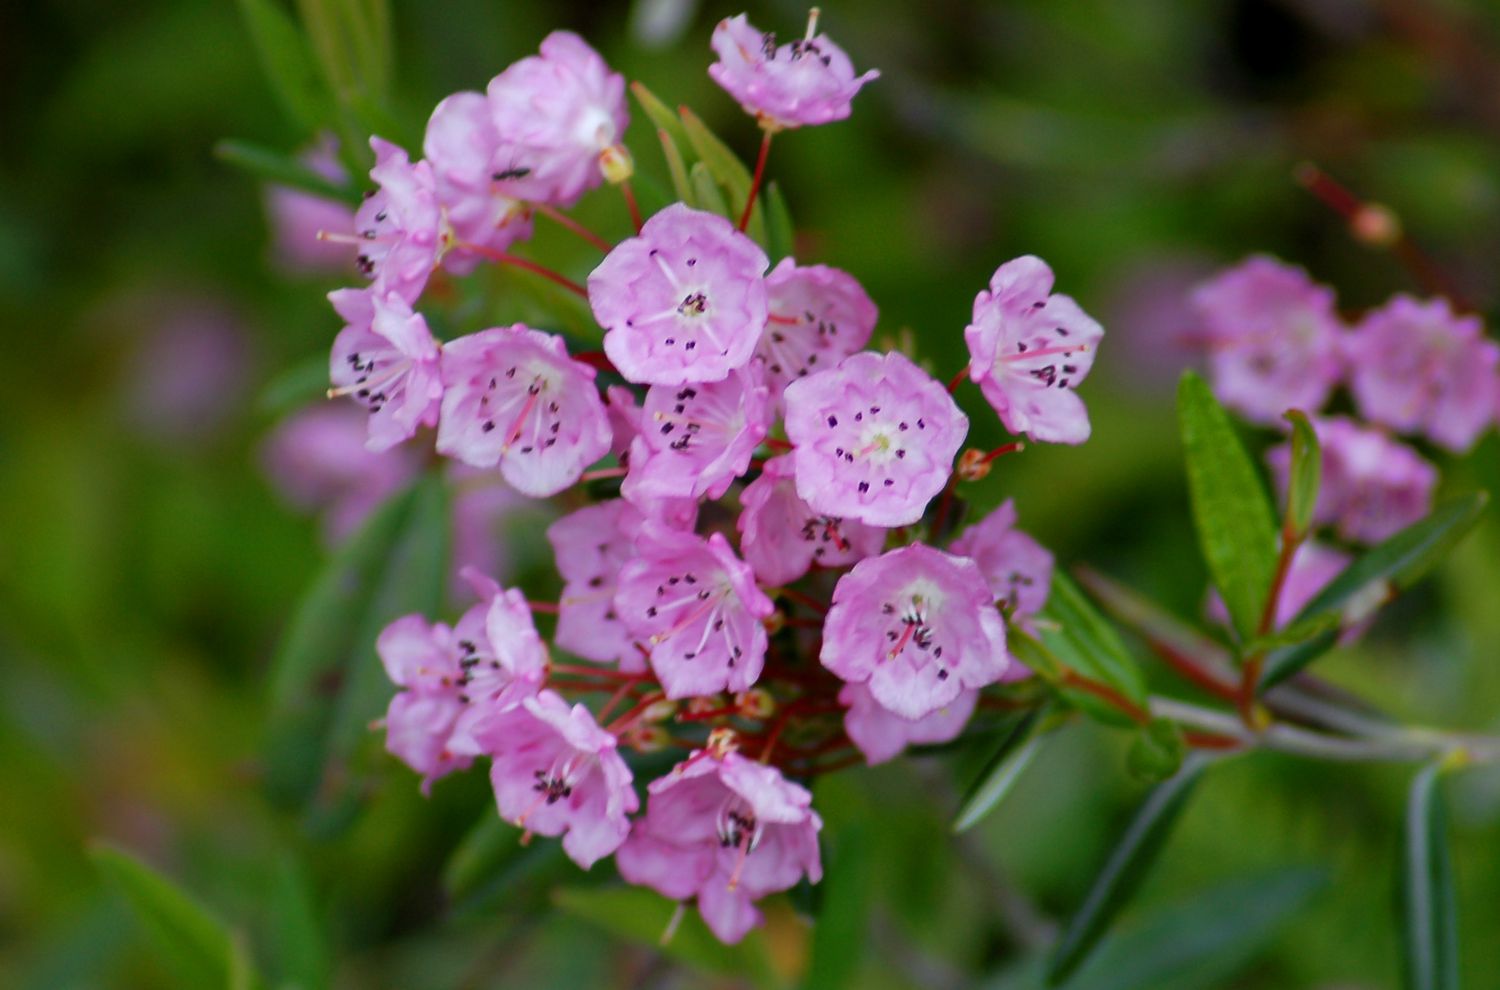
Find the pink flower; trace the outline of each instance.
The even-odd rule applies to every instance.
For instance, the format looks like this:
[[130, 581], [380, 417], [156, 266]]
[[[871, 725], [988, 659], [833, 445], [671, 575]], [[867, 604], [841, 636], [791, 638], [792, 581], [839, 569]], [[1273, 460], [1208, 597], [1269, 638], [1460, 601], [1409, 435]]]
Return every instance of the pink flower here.
[[719, 60], [709, 67], [709, 75], [766, 128], [775, 129], [824, 124], [849, 117], [852, 100], [864, 84], [880, 76], [874, 69], [856, 77], [851, 61], [843, 50], [824, 35], [816, 33], [816, 15], [810, 17], [806, 37], [778, 47], [773, 33], [763, 33], [749, 24], [744, 14], [720, 21], [713, 32], [711, 46]]
[[786, 433], [793, 445], [797, 492], [816, 512], [890, 528], [917, 522], [931, 498], [943, 489], [951, 473], [952, 460], [967, 433], [968, 421], [944, 388], [900, 353], [876, 354], [865, 351], [846, 358], [834, 368], [794, 381], [786, 390]]
[[772, 602], [756, 587], [751, 569], [737, 558], [723, 536], [716, 532], [708, 538], [647, 524], [637, 539], [637, 556], [620, 568], [615, 606], [630, 633], [650, 647], [650, 662], [669, 699], [727, 691], [742, 691], [753, 685], [761, 672], [768, 638], [761, 621], [773, 612]]
[[999, 680], [1008, 666], [1004, 626], [983, 573], [972, 560], [946, 554], [922, 544], [914, 544], [860, 562], [837, 583], [825, 622], [821, 664], [849, 683], [866, 683], [878, 704], [904, 719], [918, 720], [953, 703], [964, 689], [976, 689]]
[[671, 385], [721, 380], [749, 361], [768, 317], [764, 274], [769, 261], [759, 247], [723, 217], [677, 203], [648, 219], [638, 236], [622, 241], [588, 277], [588, 296], [596, 318], [606, 330], [603, 348], [627, 381]]
[[862, 349], [870, 339], [879, 313], [874, 303], [852, 275], [824, 265], [798, 267], [791, 258], [785, 258], [765, 277], [770, 315], [755, 352], [763, 364], [775, 407], [780, 409], [785, 386], [798, 378], [837, 364], [841, 359]]
[[1341, 374], [1339, 347], [1340, 326], [1334, 307], [1334, 295], [1331, 289], [1313, 283], [1305, 271], [1265, 256], [1254, 256], [1194, 289], [1191, 300], [1207, 335], [1213, 386], [1218, 399], [1256, 423], [1277, 424], [1288, 409], [1296, 408], [1312, 415], [1323, 407]]
[[1025, 623], [1045, 606], [1049, 593], [1054, 562], [1052, 554], [1027, 534], [1016, 529], [1017, 514], [1012, 500], [1008, 500], [978, 523], [970, 527], [950, 545], [951, 552], [974, 560], [989, 583], [992, 593], [1014, 622]]
[[442, 623], [428, 624], [421, 615], [407, 615], [392, 622], [380, 634], [375, 645], [389, 679], [401, 689], [392, 699], [384, 719], [388, 750], [422, 776], [424, 794], [434, 781], [454, 770], [466, 768], [472, 761], [471, 754], [454, 752], [449, 745], [454, 725], [467, 706], [460, 698], [463, 670], [459, 663], [463, 655], [456, 631]]
[[626, 386], [612, 385], [605, 389], [605, 403], [608, 420], [612, 433], [611, 452], [620, 462], [621, 466], [628, 467], [629, 450], [635, 437], [641, 433], [642, 425], [641, 421], [642, 411], [633, 391]]
[[1051, 294], [1054, 273], [1041, 259], [1026, 255], [999, 266], [986, 289], [975, 298], [972, 322], [964, 331], [971, 358], [969, 373], [1008, 430], [1040, 442], [1081, 443], [1089, 437], [1090, 427], [1086, 408], [1073, 390], [1089, 374], [1103, 329], [1068, 296]]
[[616, 861], [621, 875], [629, 882], [649, 887], [672, 899], [696, 897], [699, 911], [712, 932], [725, 943], [736, 943], [762, 919], [753, 901], [795, 885], [804, 875], [814, 884], [822, 875], [817, 836], [823, 824], [811, 807], [811, 795], [802, 787], [786, 780], [776, 768], [763, 765], [730, 751], [720, 759], [698, 752], [650, 785], [647, 810], [618, 851]]
[[410, 303], [417, 300], [451, 240], [451, 233], [446, 229], [437, 199], [431, 167], [425, 161], [412, 164], [404, 150], [379, 138], [370, 138], [377, 160], [369, 175], [380, 188], [356, 210], [355, 227], [361, 250], [356, 260], [360, 272], [375, 280], [375, 290], [381, 294], [394, 292]]
[[384, 294], [373, 288], [364, 290], [344, 289], [329, 293], [329, 299], [347, 324], [334, 340], [330, 361], [330, 374], [335, 394], [350, 395], [370, 410], [367, 446], [372, 451], [386, 450], [413, 436], [419, 428], [436, 425], [443, 391], [439, 370], [440, 349], [421, 314], [414, 313], [409, 304], [396, 293]]
[[[1313, 421], [1322, 449], [1322, 473], [1320, 490], [1314, 513], [1314, 522], [1334, 525], [1341, 537], [1355, 542], [1376, 543], [1424, 517], [1430, 511], [1437, 470], [1410, 448], [1388, 437], [1378, 429], [1363, 427], [1344, 417], [1333, 417]], [[1285, 490], [1289, 473], [1290, 447], [1287, 443], [1268, 451], [1267, 459], [1277, 476], [1279, 489]]]
[[436, 445], [438, 451], [477, 467], [491, 467], [498, 463], [505, 479], [520, 492], [535, 497], [548, 497], [576, 483], [585, 469], [609, 451], [610, 433], [604, 406], [593, 383], [594, 369], [570, 359], [561, 338], [519, 325], [489, 329], [451, 341], [443, 347], [442, 378], [445, 389]]
[[558, 646], [584, 658], [600, 662], [618, 662], [622, 671], [637, 672], [645, 669], [644, 658], [617, 613], [614, 601], [620, 570], [635, 554], [634, 539], [644, 520], [640, 512], [624, 500], [616, 499], [581, 508], [555, 521], [547, 530], [547, 537], [554, 551], [557, 568], [565, 583], [560, 599], [555, 641]]
[[654, 385], [647, 391], [640, 435], [632, 442], [628, 475], [621, 487], [626, 498], [720, 498], [734, 480], [747, 471], [754, 452], [766, 435], [771, 417], [767, 389], [748, 370], [740, 369], [721, 382], [675, 385]]
[[618, 752], [616, 737], [599, 727], [583, 704], [571, 706], [554, 691], [546, 690], [487, 720], [477, 734], [492, 758], [491, 780], [501, 817], [529, 832], [546, 836], [563, 835], [562, 846], [569, 856], [584, 870], [615, 851], [631, 831], [627, 816], [640, 806], [632, 784], [632, 774]]
[[1448, 301], [1440, 298], [1422, 302], [1400, 294], [1384, 306], [1367, 314], [1345, 342], [1352, 389], [1364, 418], [1403, 433], [1422, 432], [1434, 442], [1458, 453], [1469, 449], [1493, 421], [1496, 401], [1500, 398], [1500, 345], [1483, 337], [1482, 321], [1476, 316], [1455, 315]]
[[473, 754], [488, 753], [476, 736], [477, 730], [492, 714], [514, 708], [522, 699], [535, 694], [544, 680], [549, 659], [548, 649], [536, 631], [529, 606], [523, 593], [517, 589], [502, 589], [495, 581], [468, 569], [460, 574], [478, 593], [481, 601], [462, 616], [455, 630], [461, 655], [460, 699], [467, 707], [454, 724], [450, 745], [457, 752]]
[[963, 690], [953, 702], [917, 720], [910, 720], [890, 712], [877, 701], [866, 684], [851, 684], [844, 685], [838, 696], [839, 703], [849, 706], [844, 719], [845, 730], [871, 766], [888, 761], [901, 753], [908, 745], [943, 743], [957, 737], [966, 725], [977, 703], [979, 690]]
[[[345, 273], [351, 269], [353, 254], [348, 243], [319, 238], [320, 230], [351, 236], [355, 230], [354, 209], [345, 203], [286, 186], [268, 184], [265, 188], [265, 206], [273, 237], [272, 261], [289, 272], [314, 274], [328, 272]], [[347, 180], [347, 173], [339, 161], [337, 141], [330, 135], [323, 134], [317, 143], [298, 155], [298, 160], [318, 175], [342, 186]]]
[[788, 455], [767, 460], [759, 477], [745, 488], [740, 497], [743, 508], [736, 524], [741, 536], [741, 551], [759, 580], [768, 585], [788, 584], [806, 574], [814, 564], [827, 568], [841, 568], [880, 551], [886, 538], [884, 529], [815, 512], [796, 492], [793, 458]]
[[574, 33], [556, 30], [542, 41], [539, 55], [520, 59], [488, 84], [487, 95], [498, 143], [490, 161], [491, 177], [505, 196], [568, 208], [602, 180], [599, 157], [622, 137], [628, 122], [623, 78], [610, 70], [599, 54]]
[[463, 249], [467, 243], [502, 251], [516, 241], [531, 237], [531, 217], [522, 202], [501, 192], [492, 176], [492, 162], [497, 154], [500, 137], [491, 118], [489, 103], [484, 95], [476, 92], [460, 92], [443, 99], [434, 110], [427, 125], [423, 150], [433, 174], [436, 194], [446, 221], [457, 242], [445, 258], [446, 267], [462, 274], [473, 268], [478, 256]]

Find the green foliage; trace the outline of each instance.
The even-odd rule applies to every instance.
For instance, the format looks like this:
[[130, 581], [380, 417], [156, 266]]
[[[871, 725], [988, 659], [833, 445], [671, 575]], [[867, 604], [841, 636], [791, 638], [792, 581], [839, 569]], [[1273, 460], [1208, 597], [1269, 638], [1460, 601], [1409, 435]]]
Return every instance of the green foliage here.
[[1005, 728], [983, 768], [968, 789], [951, 828], [956, 834], [974, 827], [1000, 804], [1029, 764], [1045, 738], [1042, 728], [1044, 709], [1040, 706], [1013, 718]]
[[1443, 768], [1436, 764], [1421, 770], [1413, 781], [1408, 797], [1399, 876], [1401, 939], [1404, 985], [1409, 990], [1456, 990], [1459, 986], [1457, 908], [1446, 814], [1438, 786]]
[[1292, 410], [1285, 417], [1292, 425], [1290, 467], [1285, 532], [1298, 542], [1307, 535], [1311, 526], [1320, 488], [1322, 458], [1320, 444], [1308, 416], [1299, 410]]
[[277, 0], [237, 0], [266, 77], [283, 110], [304, 131], [304, 137], [309, 137], [328, 124], [333, 112], [332, 101], [303, 33], [290, 15]]
[[1276, 529], [1271, 508], [1258, 474], [1235, 433], [1227, 415], [1202, 378], [1189, 371], [1181, 379], [1178, 392], [1178, 412], [1194, 519], [1201, 551], [1240, 636], [1247, 640], [1255, 635], [1276, 565]]
[[360, 194], [355, 188], [336, 184], [289, 156], [246, 141], [224, 140], [214, 145], [214, 154], [220, 160], [244, 171], [258, 180], [298, 189], [316, 195], [353, 204], [359, 202]]
[[1157, 783], [1165, 780], [1179, 771], [1187, 750], [1181, 729], [1173, 722], [1162, 719], [1154, 719], [1138, 731], [1133, 739], [1127, 754], [1127, 769], [1136, 779], [1149, 783]]
[[1118, 708], [1102, 701], [1096, 694], [1068, 686], [1067, 672], [1114, 690], [1139, 709], [1146, 706], [1147, 692], [1144, 677], [1115, 630], [1100, 614], [1071, 580], [1059, 570], [1054, 572], [1049, 598], [1038, 625], [1041, 651], [1028, 643], [1029, 637], [1014, 629], [1009, 633], [1021, 659], [1050, 680], [1059, 683], [1071, 701], [1100, 718], [1114, 722], [1130, 721]]
[[806, 990], [837, 990], [848, 987], [860, 987], [859, 971], [866, 955], [872, 891], [870, 824], [855, 823], [840, 830], [824, 866], [825, 874], [811, 944], [810, 961], [801, 985]]

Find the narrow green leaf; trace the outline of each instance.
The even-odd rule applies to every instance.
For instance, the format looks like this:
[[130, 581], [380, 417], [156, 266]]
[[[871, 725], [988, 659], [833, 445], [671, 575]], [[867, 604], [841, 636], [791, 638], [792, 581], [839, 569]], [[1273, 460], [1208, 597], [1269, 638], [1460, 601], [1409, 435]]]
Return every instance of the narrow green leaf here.
[[276, 97], [289, 117], [309, 136], [326, 127], [331, 117], [332, 102], [313, 57], [306, 38], [290, 14], [275, 0], [238, 0], [241, 13], [245, 20], [262, 67]]
[[1228, 416], [1201, 377], [1191, 371], [1184, 373], [1179, 385], [1178, 408], [1194, 522], [1204, 559], [1242, 640], [1254, 636], [1275, 569], [1277, 551], [1275, 519], [1260, 477], [1230, 423]]
[[1300, 540], [1305, 537], [1311, 526], [1321, 482], [1321, 451], [1318, 438], [1307, 416], [1299, 410], [1290, 410], [1285, 417], [1292, 425], [1290, 468], [1286, 515], [1287, 527], [1295, 539]]
[[808, 990], [832, 990], [857, 986], [859, 970], [869, 943], [867, 933], [870, 910], [871, 842], [867, 828], [861, 824], [842, 828], [825, 867], [821, 902], [812, 936], [811, 959], [801, 985]]
[[[656, 948], [666, 957], [707, 972], [751, 979], [760, 987], [775, 987], [781, 983], [772, 967], [763, 933], [756, 929], [735, 945], [724, 945], [711, 933], [693, 908], [665, 898], [648, 889], [636, 887], [612, 887], [608, 888], [564, 888], [553, 892], [553, 903], [565, 913], [588, 922], [623, 939]], [[680, 908], [685, 908], [670, 938], [662, 941]]]
[[1039, 731], [1045, 709], [1044, 704], [1026, 713], [1006, 732], [968, 790], [952, 825], [955, 834], [965, 831], [982, 821], [1004, 798], [1029, 764], [1043, 741], [1043, 733]]
[[703, 162], [695, 162], [689, 172], [691, 184], [697, 204], [697, 208], [729, 217], [730, 210], [721, 190], [708, 168]]
[[229, 928], [186, 892], [132, 854], [107, 842], [93, 842], [88, 853], [104, 877], [124, 895], [161, 957], [185, 988], [231, 987], [238, 971], [241, 985], [257, 987], [261, 984], [243, 957]]
[[659, 128], [657, 132], [663, 151], [674, 191], [678, 199], [689, 207], [697, 208], [697, 199], [688, 177], [687, 169], [680, 150], [667, 131]]
[[271, 946], [274, 952], [280, 985], [290, 985], [302, 990], [322, 990], [331, 984], [333, 967], [326, 934], [319, 918], [306, 872], [295, 858], [288, 854], [282, 856], [277, 864], [270, 898]]
[[1187, 760], [1176, 775], [1155, 788], [1138, 811], [1104, 865], [1077, 914], [1071, 919], [1050, 959], [1047, 975], [1049, 985], [1059, 985], [1082, 963], [1114, 918], [1136, 891], [1154, 863], [1209, 760], [1196, 753]]
[[1127, 770], [1140, 781], [1154, 784], [1165, 780], [1180, 770], [1187, 749], [1181, 730], [1175, 723], [1162, 719], [1155, 719], [1138, 731], [1127, 754]]
[[1038, 626], [1042, 641], [1064, 666], [1089, 679], [1109, 686], [1140, 707], [1146, 707], [1147, 689], [1144, 677], [1113, 626], [1102, 616], [1079, 588], [1060, 569], [1054, 575], [1047, 603]]
[[273, 376], [257, 396], [255, 404], [257, 411], [272, 416], [278, 416], [300, 408], [324, 397], [329, 386], [329, 362], [326, 355], [321, 354], [292, 365]]
[[[1388, 538], [1354, 561], [1305, 606], [1293, 624], [1327, 613], [1339, 615], [1341, 629], [1364, 622], [1377, 608], [1424, 576], [1479, 522], [1488, 500], [1488, 494], [1481, 491], [1447, 501], [1424, 519]], [[1263, 689], [1285, 680], [1331, 648], [1337, 641], [1336, 631], [1326, 631], [1311, 640], [1276, 651], [1268, 656], [1262, 680]]]
[[779, 185], [773, 181], [767, 182], [764, 193], [767, 253], [773, 266], [782, 258], [795, 256], [795, 226], [789, 209]]
[[687, 133], [682, 122], [671, 109], [640, 81], [635, 81], [630, 84], [632, 94], [654, 126], [659, 130], [666, 132], [679, 149], [690, 145]]
[[1098, 601], [1114, 620], [1139, 636], [1158, 653], [1172, 653], [1187, 659], [1229, 683], [1237, 683], [1232, 655], [1217, 642], [1183, 621], [1159, 604], [1112, 578], [1089, 568], [1079, 567], [1073, 571], [1080, 584]]
[[[678, 112], [688, 140], [702, 163], [707, 166], [716, 181], [726, 190], [728, 201], [734, 212], [730, 218], [737, 221], [749, 195], [752, 179], [750, 171], [719, 137], [712, 132], [693, 111], [684, 106]], [[758, 201], [752, 212], [746, 233], [763, 245], [766, 240], [762, 205]]]
[[297, 189], [332, 200], [355, 204], [359, 202], [360, 192], [352, 186], [340, 186], [315, 172], [294, 158], [249, 142], [227, 139], [217, 143], [213, 150], [218, 159], [261, 180]]
[[492, 807], [486, 807], [476, 822], [464, 836], [447, 859], [442, 872], [442, 882], [444, 890], [450, 899], [458, 899], [467, 895], [484, 879], [518, 855], [522, 848], [519, 842], [521, 834], [520, 830], [499, 818]]
[[1442, 767], [1435, 765], [1424, 768], [1415, 778], [1408, 797], [1400, 874], [1400, 893], [1404, 986], [1409, 990], [1457, 990], [1459, 985], [1457, 908], [1445, 810], [1438, 787]]
[[1279, 630], [1250, 640], [1244, 646], [1242, 651], [1245, 656], [1251, 656], [1285, 648], [1298, 646], [1321, 638], [1330, 633], [1336, 633], [1341, 625], [1341, 617], [1336, 613], [1323, 613], [1300, 620], [1296, 620]]

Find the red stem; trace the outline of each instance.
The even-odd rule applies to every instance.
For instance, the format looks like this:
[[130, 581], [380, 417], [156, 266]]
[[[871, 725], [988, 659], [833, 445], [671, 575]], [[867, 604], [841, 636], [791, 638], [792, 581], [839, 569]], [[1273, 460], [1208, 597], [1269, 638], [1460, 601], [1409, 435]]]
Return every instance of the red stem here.
[[947, 389], [950, 394], [955, 393], [960, 384], [969, 376], [969, 371], [968, 367], [964, 367], [948, 382]]
[[781, 590], [783, 596], [821, 614], [827, 614], [828, 606], [816, 599], [798, 590], [784, 586]]
[[1086, 678], [1071, 670], [1065, 670], [1061, 679], [1062, 683], [1100, 698], [1138, 723], [1144, 725], [1150, 722], [1150, 714], [1109, 686]]
[[638, 235], [643, 225], [642, 216], [630, 182], [628, 180], [618, 184], [631, 218], [632, 223]]
[[766, 129], [760, 147], [751, 187], [749, 191], [744, 209], [738, 223], [738, 229], [743, 232], [747, 228], [758, 193], [763, 181], [765, 169], [773, 132]]
[[574, 360], [587, 365], [599, 371], [615, 374], [619, 372], [603, 351], [584, 351], [573, 355]]
[[500, 264], [506, 264], [526, 270], [544, 277], [587, 300], [588, 294], [584, 287], [551, 269], [529, 260], [494, 249], [479, 245], [464, 243], [463, 249]]
[[532, 206], [539, 213], [588, 242], [607, 255], [614, 248], [611, 243], [584, 225], [551, 206], [539, 203]]

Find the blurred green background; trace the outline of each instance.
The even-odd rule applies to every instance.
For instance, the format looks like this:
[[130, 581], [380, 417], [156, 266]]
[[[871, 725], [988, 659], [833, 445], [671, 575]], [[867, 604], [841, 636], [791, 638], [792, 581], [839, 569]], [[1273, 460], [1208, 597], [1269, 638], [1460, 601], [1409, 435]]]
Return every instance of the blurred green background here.
[[[353, 987], [686, 987], [740, 982], [677, 964], [589, 919], [604, 910], [556, 891], [608, 880], [606, 865], [587, 877], [492, 827], [483, 773], [442, 781], [429, 801], [393, 759], [365, 781], [357, 820], [320, 831], [273, 807], [262, 789], [268, 662], [295, 603], [326, 557], [317, 522], [287, 506], [263, 476], [261, 445], [281, 413], [257, 398], [280, 371], [324, 354], [338, 325], [321, 296], [346, 280], [295, 276], [272, 263], [261, 184], [215, 160], [213, 145], [229, 136], [292, 152], [309, 138], [280, 113], [235, 4], [222, 0], [58, 0], [0, 8], [0, 316], [12, 352], [0, 365], [0, 987], [160, 987], [170, 972], [85, 853], [92, 839], [111, 839], [163, 870], [235, 927], [262, 969]], [[1361, 246], [1290, 177], [1308, 159], [1391, 208], [1482, 311], [1494, 313], [1500, 282], [1500, 8], [1434, 0], [931, 0], [829, 0], [823, 24], [860, 65], [883, 70], [847, 122], [778, 138], [770, 165], [799, 223], [801, 255], [855, 272], [882, 308], [881, 335], [909, 332], [943, 378], [958, 368], [971, 300], [1000, 261], [1036, 252], [1110, 332], [1087, 387], [1096, 433], [1085, 448], [1036, 449], [1002, 462], [977, 501], [1016, 497], [1023, 523], [1067, 563], [1086, 560], [1194, 616], [1206, 581], [1193, 546], [1171, 406], [1187, 287], [1218, 265], [1264, 250], [1307, 266], [1352, 312], [1414, 287], [1392, 257]], [[970, 768], [961, 753], [851, 772], [819, 784], [834, 885], [840, 863], [864, 863], [850, 897], [868, 905], [855, 985], [866, 987], [1032, 986], [1028, 960], [1075, 907], [1142, 787], [1124, 773], [1124, 739], [1081, 724], [1058, 735], [997, 814], [957, 840], [947, 829]], [[1396, 986], [1393, 859], [1409, 768], [1329, 766], [1259, 755], [1225, 764], [1206, 783], [1125, 923], [1123, 937], [1189, 947], [1195, 936], [1223, 938], [1206, 968], [1132, 985], [1128, 941], [1079, 985], [1279, 988]], [[696, 110], [747, 158], [758, 140], [752, 124], [705, 76], [710, 28], [737, 8], [716, 4], [394, 0], [393, 134], [415, 151], [429, 109], [448, 92], [482, 85], [556, 26], [580, 30], [628, 77]], [[1332, 655], [1320, 669], [1408, 719], [1456, 727], [1500, 729], [1500, 524], [1491, 516], [1434, 579], [1396, 606], [1364, 646]], [[1500, 967], [1500, 777], [1474, 773], [1451, 786], [1467, 987], [1494, 986]], [[791, 899], [778, 901], [762, 939], [772, 980], [797, 978], [809, 948]], [[1500, 446], [1492, 434], [1468, 460], [1443, 462], [1449, 486], [1500, 483]], [[772, 1], [749, 6], [756, 25], [798, 32], [805, 7]], [[583, 215], [616, 236], [625, 230], [621, 204], [605, 190], [585, 201]], [[580, 276], [588, 257], [545, 228], [538, 249]], [[649, 131], [637, 123], [629, 135], [644, 172], [662, 174]], [[1001, 436], [993, 417], [976, 414], [976, 444]]]

